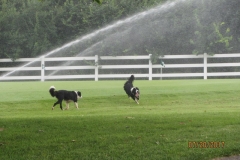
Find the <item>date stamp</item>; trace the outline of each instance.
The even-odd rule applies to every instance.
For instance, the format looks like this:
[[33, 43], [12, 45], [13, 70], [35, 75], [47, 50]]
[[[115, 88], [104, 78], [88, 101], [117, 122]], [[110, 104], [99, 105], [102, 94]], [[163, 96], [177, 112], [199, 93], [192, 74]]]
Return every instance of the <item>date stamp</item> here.
[[188, 141], [188, 148], [224, 148], [225, 142], [223, 141], [207, 141], [209, 142], [205, 141]]

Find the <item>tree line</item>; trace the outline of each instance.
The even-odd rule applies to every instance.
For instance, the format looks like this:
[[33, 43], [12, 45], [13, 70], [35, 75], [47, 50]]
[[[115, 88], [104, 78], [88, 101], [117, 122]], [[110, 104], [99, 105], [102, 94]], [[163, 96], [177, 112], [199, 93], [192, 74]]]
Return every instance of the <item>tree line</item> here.
[[[0, 0], [0, 58], [10, 58], [14, 60], [25, 57], [36, 57], [45, 53], [70, 41], [116, 21], [130, 16], [136, 13], [144, 11], [155, 6], [166, 2], [166, 0], [105, 0], [95, 2], [92, 0], [53, 0], [49, 1], [43, 0]], [[210, 53], [208, 54], [240, 52], [240, 13], [239, 0], [201, 0], [197, 1], [189, 0], [178, 4], [177, 6], [163, 13], [159, 13], [159, 17], [153, 20], [149, 19], [146, 22], [147, 30], [146, 34], [141, 37], [141, 42], [131, 44], [131, 46], [117, 47], [99, 48], [100, 51], [106, 53], [110, 49], [113, 54], [127, 55], [142, 54], [152, 54], [152, 57], [167, 54], [195, 54]], [[134, 34], [143, 34], [136, 29], [131, 31]]]

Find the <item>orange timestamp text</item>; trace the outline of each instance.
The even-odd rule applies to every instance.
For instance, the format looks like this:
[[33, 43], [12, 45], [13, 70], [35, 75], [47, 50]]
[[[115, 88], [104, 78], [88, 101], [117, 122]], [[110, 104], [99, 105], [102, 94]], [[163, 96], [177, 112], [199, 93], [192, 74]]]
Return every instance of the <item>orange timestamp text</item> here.
[[223, 141], [207, 141], [209, 142], [205, 141], [188, 141], [188, 148], [224, 148], [225, 142]]

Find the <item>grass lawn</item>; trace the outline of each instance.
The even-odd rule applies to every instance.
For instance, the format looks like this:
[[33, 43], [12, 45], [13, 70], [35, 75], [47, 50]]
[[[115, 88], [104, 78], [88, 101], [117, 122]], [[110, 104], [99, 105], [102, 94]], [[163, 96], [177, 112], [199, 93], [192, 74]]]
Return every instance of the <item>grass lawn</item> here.
[[[217, 157], [228, 156], [240, 153], [240, 80], [225, 80], [156, 80], [152, 81], [136, 80], [133, 85], [140, 87], [140, 105], [129, 99], [123, 90], [123, 81], [58, 81], [36, 82], [1, 82], [0, 101], [0, 159], [5, 160], [11, 159], [14, 160], [55, 160], [62, 159], [66, 160], [74, 159], [85, 160], [91, 159], [103, 160], [107, 159], [150, 160], [162, 159], [175, 160], [198, 160], [211, 159]], [[70, 109], [61, 111], [58, 104], [53, 111], [52, 106], [56, 99], [50, 96], [48, 90], [51, 85], [55, 85], [56, 89], [81, 90], [83, 98], [79, 100], [79, 110], [75, 108], [73, 103], [70, 104]]]

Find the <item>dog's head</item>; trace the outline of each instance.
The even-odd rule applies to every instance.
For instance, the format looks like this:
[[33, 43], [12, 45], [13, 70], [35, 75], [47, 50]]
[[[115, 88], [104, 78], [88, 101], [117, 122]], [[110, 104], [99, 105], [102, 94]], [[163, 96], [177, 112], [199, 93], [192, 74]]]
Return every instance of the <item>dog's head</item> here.
[[50, 89], [57, 89], [53, 86], [50, 86]]
[[134, 87], [131, 92], [132, 92], [132, 93], [139, 101], [140, 95], [140, 91], [138, 87]]
[[80, 91], [76, 91], [78, 100], [80, 98], [82, 98], [82, 95]]

